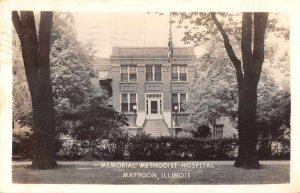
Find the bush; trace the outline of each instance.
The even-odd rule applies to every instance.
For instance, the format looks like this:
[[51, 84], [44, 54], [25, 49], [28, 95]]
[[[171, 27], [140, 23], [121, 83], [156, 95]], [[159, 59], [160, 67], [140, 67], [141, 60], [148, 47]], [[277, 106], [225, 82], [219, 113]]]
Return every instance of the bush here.
[[135, 160], [165, 160], [167, 159], [167, 155], [169, 154], [171, 150], [170, 145], [170, 138], [168, 137], [158, 137], [160, 138], [151, 137], [148, 135], [144, 135], [140, 136], [134, 136], [129, 138], [128, 146], [128, 150], [130, 157], [130, 159]]
[[290, 159], [290, 139], [281, 138], [277, 139], [271, 138], [261, 138], [263, 139], [259, 139], [258, 146], [258, 151], [259, 159]]
[[128, 140], [127, 136], [123, 136], [125, 137], [112, 138], [112, 139], [105, 140], [104, 139], [102, 144], [96, 148], [95, 149], [94, 154], [97, 159], [106, 160], [123, 160], [124, 158], [125, 151], [127, 142]]
[[[101, 160], [124, 160], [129, 156], [130, 160], [159, 161], [201, 160], [232, 160], [236, 158], [238, 150], [238, 143], [237, 138], [202, 139], [194, 138], [184, 138], [162, 137], [152, 137], [148, 135], [143, 135], [141, 136], [133, 136], [129, 137], [125, 136], [98, 141], [96, 147], [88, 148], [88, 142], [81, 142], [74, 140], [69, 140], [63, 143], [62, 149], [57, 154], [60, 159], [74, 160], [83, 158], [88, 152], [92, 154], [93, 158]], [[290, 141], [287, 139], [259, 139], [258, 147], [259, 159], [289, 159], [290, 155]]]
[[27, 128], [20, 127], [13, 130], [13, 137], [12, 152], [13, 156], [19, 156], [24, 159], [30, 158], [32, 157], [33, 141], [32, 132], [30, 128], [26, 127]]
[[[13, 139], [12, 150], [13, 157], [16, 156], [20, 158], [18, 159], [32, 159], [33, 157], [34, 149], [34, 141], [33, 130], [32, 132], [31, 128], [25, 127], [18, 127], [13, 130]], [[55, 150], [57, 151], [62, 148], [61, 147], [62, 144], [60, 140], [56, 139], [55, 140]]]
[[61, 148], [56, 154], [57, 159], [62, 160], [77, 160], [81, 158], [83, 158], [84, 154], [86, 153], [86, 149], [82, 147], [79, 141], [68, 139], [66, 140], [62, 140], [62, 144]]
[[119, 137], [111, 139], [100, 139], [96, 141], [94, 141], [92, 145], [87, 141], [81, 141], [69, 139], [63, 141], [62, 147], [56, 154], [58, 159], [65, 160], [73, 160], [84, 159], [84, 158], [87, 154], [90, 155], [91, 153], [92, 158], [100, 160], [120, 160], [124, 159], [125, 148], [127, 143], [128, 138], [126, 136], [120, 137]]
[[156, 138], [145, 135], [141, 136], [134, 136], [129, 139], [128, 149], [130, 156], [131, 160], [156, 160], [154, 161], [163, 160], [203, 160], [230, 159], [234, 159], [236, 154], [237, 146], [236, 139], [224, 138], [226, 139], [205, 139], [183, 138], [162, 137]]

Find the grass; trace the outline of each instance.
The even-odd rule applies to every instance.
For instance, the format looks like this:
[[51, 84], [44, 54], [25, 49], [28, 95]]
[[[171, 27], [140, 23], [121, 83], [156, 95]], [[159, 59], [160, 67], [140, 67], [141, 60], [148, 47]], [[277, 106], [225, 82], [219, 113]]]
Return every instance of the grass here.
[[[261, 162], [262, 166], [262, 169], [256, 170], [247, 170], [240, 168], [235, 168], [232, 161], [224, 161], [190, 162], [186, 161], [182, 162], [114, 162], [92, 161], [90, 162], [58, 162], [59, 166], [52, 170], [30, 170], [30, 162], [14, 162], [12, 173], [13, 183], [17, 183], [56, 184], [266, 184], [289, 183], [290, 166], [288, 161], [269, 161]], [[140, 164], [146, 164], [157, 163], [169, 163], [169, 166], [176, 164], [176, 168], [140, 168]], [[118, 163], [126, 163], [135, 168], [114, 167], [110, 168], [100, 166], [105, 163], [105, 164]], [[198, 162], [198, 168], [183, 168], [181, 164], [197, 164]], [[128, 177], [123, 177], [124, 173], [127, 173]], [[202, 167], [199, 168], [199, 163]]]

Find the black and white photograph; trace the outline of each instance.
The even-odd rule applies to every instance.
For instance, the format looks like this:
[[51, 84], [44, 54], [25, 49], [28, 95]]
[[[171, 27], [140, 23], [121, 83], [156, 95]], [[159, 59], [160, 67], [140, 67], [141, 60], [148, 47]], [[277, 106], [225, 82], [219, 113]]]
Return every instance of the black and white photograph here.
[[[294, 15], [288, 12], [263, 10], [227, 11], [195, 9], [187, 10], [108, 11], [29, 9], [9, 9], [10, 31], [5, 29], [2, 35], [9, 31], [11, 84], [6, 86], [11, 95], [10, 116], [4, 128], [10, 137], [9, 166], [10, 172], [5, 174], [11, 179], [11, 185], [25, 187], [22, 191], [31, 192], [27, 185], [65, 186], [80, 185], [150, 185], [148, 191], [159, 191], [158, 185], [170, 185], [170, 192], [176, 191], [176, 184], [183, 188], [189, 185], [215, 185], [221, 192], [220, 185], [254, 185], [266, 188], [265, 192], [297, 192], [299, 186], [294, 179], [299, 179], [299, 167], [293, 168], [296, 163], [295, 146], [291, 147], [296, 138], [291, 135], [298, 129], [291, 119], [298, 116], [290, 113], [295, 111], [291, 93], [296, 93], [290, 85], [296, 85], [292, 78], [291, 56], [294, 52], [290, 42], [294, 40], [292, 23]], [[60, 190], [50, 188], [44, 192], [60, 192]], [[1, 74], [7, 68], [1, 63]], [[6, 108], [1, 101], [1, 113]], [[125, 187], [116, 186], [120, 192]], [[100, 188], [92, 192], [102, 192]], [[10, 192], [18, 191], [10, 188]]]

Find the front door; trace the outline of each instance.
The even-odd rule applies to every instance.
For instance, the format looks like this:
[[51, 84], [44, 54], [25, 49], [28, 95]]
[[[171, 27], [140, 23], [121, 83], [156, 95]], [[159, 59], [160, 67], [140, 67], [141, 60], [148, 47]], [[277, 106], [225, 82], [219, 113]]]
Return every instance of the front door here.
[[159, 104], [158, 106], [159, 101], [157, 100], [150, 100], [150, 114], [158, 114], [159, 112]]
[[158, 119], [162, 118], [161, 112], [162, 108], [162, 103], [161, 98], [147, 98], [146, 101], [146, 118], [149, 119]]

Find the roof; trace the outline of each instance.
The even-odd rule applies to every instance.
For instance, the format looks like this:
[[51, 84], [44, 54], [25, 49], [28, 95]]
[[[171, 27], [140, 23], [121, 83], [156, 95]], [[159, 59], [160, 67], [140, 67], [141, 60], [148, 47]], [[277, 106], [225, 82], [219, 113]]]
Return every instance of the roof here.
[[[111, 59], [128, 58], [162, 58], [167, 59], [169, 50], [168, 47], [114, 47], [113, 46], [112, 51]], [[174, 48], [173, 49], [173, 58], [195, 58], [194, 47], [176, 47]]]

